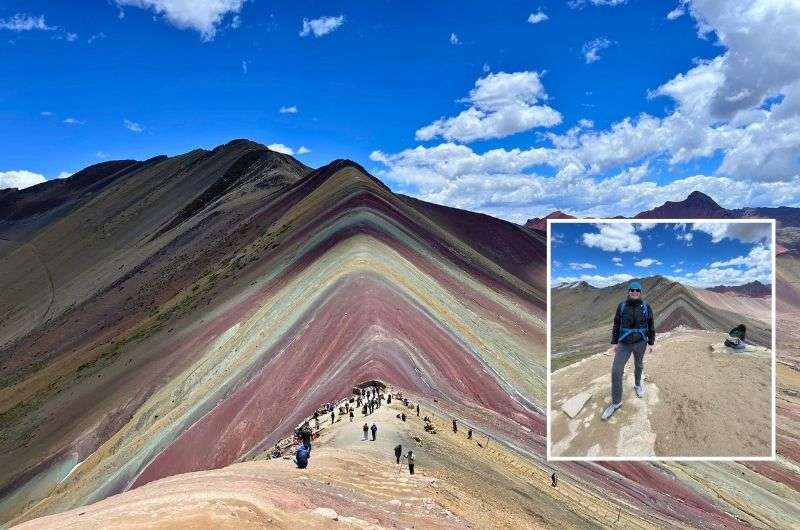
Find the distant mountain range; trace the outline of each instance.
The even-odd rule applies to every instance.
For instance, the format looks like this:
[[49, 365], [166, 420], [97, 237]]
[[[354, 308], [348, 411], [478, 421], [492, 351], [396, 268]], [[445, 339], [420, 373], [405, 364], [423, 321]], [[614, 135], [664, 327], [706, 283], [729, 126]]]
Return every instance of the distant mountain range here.
[[[776, 219], [777, 252], [781, 253], [788, 249], [795, 250], [800, 250], [800, 208], [784, 206], [776, 207], [745, 207], [734, 209], [727, 209], [721, 206], [711, 197], [699, 191], [693, 191], [682, 201], [667, 201], [662, 205], [647, 211], [636, 214], [633, 218], [638, 219], [770, 219]], [[531, 218], [524, 224], [528, 228], [541, 231], [546, 231], [546, 218], [576, 218], [557, 210], [541, 218]], [[619, 215], [614, 218], [624, 218]]]
[[[760, 297], [749, 295], [754, 300], [744, 300], [741, 291], [756, 291], [768, 287], [761, 284], [744, 289], [724, 287], [710, 295], [705, 290], [690, 287], [662, 276], [658, 275], [640, 280], [643, 286], [644, 298], [653, 308], [657, 332], [668, 331], [680, 326], [696, 329], [726, 331], [743, 322], [748, 328], [748, 341], [768, 347], [771, 339], [770, 322], [771, 315], [769, 303]], [[551, 304], [552, 340], [555, 364], [560, 367], [608, 348], [612, 320], [617, 305], [625, 299], [625, 283], [599, 288], [584, 282], [574, 282], [551, 290]]]
[[740, 296], [757, 297], [761, 297], [770, 296], [772, 291], [771, 286], [772, 285], [764, 284], [756, 280], [748, 283], [736, 286], [729, 286], [721, 285], [707, 288], [707, 290], [720, 293], [732, 293]]

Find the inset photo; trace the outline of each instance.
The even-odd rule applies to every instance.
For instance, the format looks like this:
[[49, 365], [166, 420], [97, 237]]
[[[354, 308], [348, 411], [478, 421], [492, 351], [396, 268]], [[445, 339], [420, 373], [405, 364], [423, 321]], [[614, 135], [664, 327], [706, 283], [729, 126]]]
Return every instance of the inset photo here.
[[736, 459], [767, 460], [775, 457], [774, 220], [600, 220], [552, 219], [548, 221], [548, 458], [556, 460], [649, 460]]

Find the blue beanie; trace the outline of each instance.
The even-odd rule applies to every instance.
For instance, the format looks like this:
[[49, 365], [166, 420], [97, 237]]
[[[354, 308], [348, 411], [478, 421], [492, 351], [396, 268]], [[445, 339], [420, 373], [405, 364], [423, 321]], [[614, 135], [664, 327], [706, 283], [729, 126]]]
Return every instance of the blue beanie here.
[[631, 289], [638, 289], [641, 291], [642, 289], [641, 284], [637, 281], [633, 281], [629, 283], [628, 287], [629, 291]]

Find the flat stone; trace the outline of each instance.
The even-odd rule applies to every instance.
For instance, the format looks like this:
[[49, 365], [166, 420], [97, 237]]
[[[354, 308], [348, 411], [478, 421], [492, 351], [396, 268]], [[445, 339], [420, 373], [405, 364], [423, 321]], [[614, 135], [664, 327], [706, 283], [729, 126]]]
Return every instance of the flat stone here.
[[571, 418], [575, 418], [580, 412], [586, 403], [592, 396], [591, 392], [586, 391], [578, 394], [569, 399], [561, 405], [561, 409]]

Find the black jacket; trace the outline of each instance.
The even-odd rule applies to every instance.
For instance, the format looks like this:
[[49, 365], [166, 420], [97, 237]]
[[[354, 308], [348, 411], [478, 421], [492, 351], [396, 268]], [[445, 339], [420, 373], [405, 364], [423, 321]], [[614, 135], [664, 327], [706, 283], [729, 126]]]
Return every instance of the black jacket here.
[[[642, 328], [647, 327], [647, 341], [649, 345], [653, 345], [655, 340], [655, 333], [654, 318], [652, 306], [648, 305], [648, 313], [646, 322], [643, 313], [643, 301], [627, 299], [624, 304], [621, 313], [618, 305], [615, 314], [611, 344], [618, 344], [621, 332], [621, 328]], [[639, 333], [634, 332], [626, 336], [621, 342], [628, 344], [639, 342], [642, 338]]]

